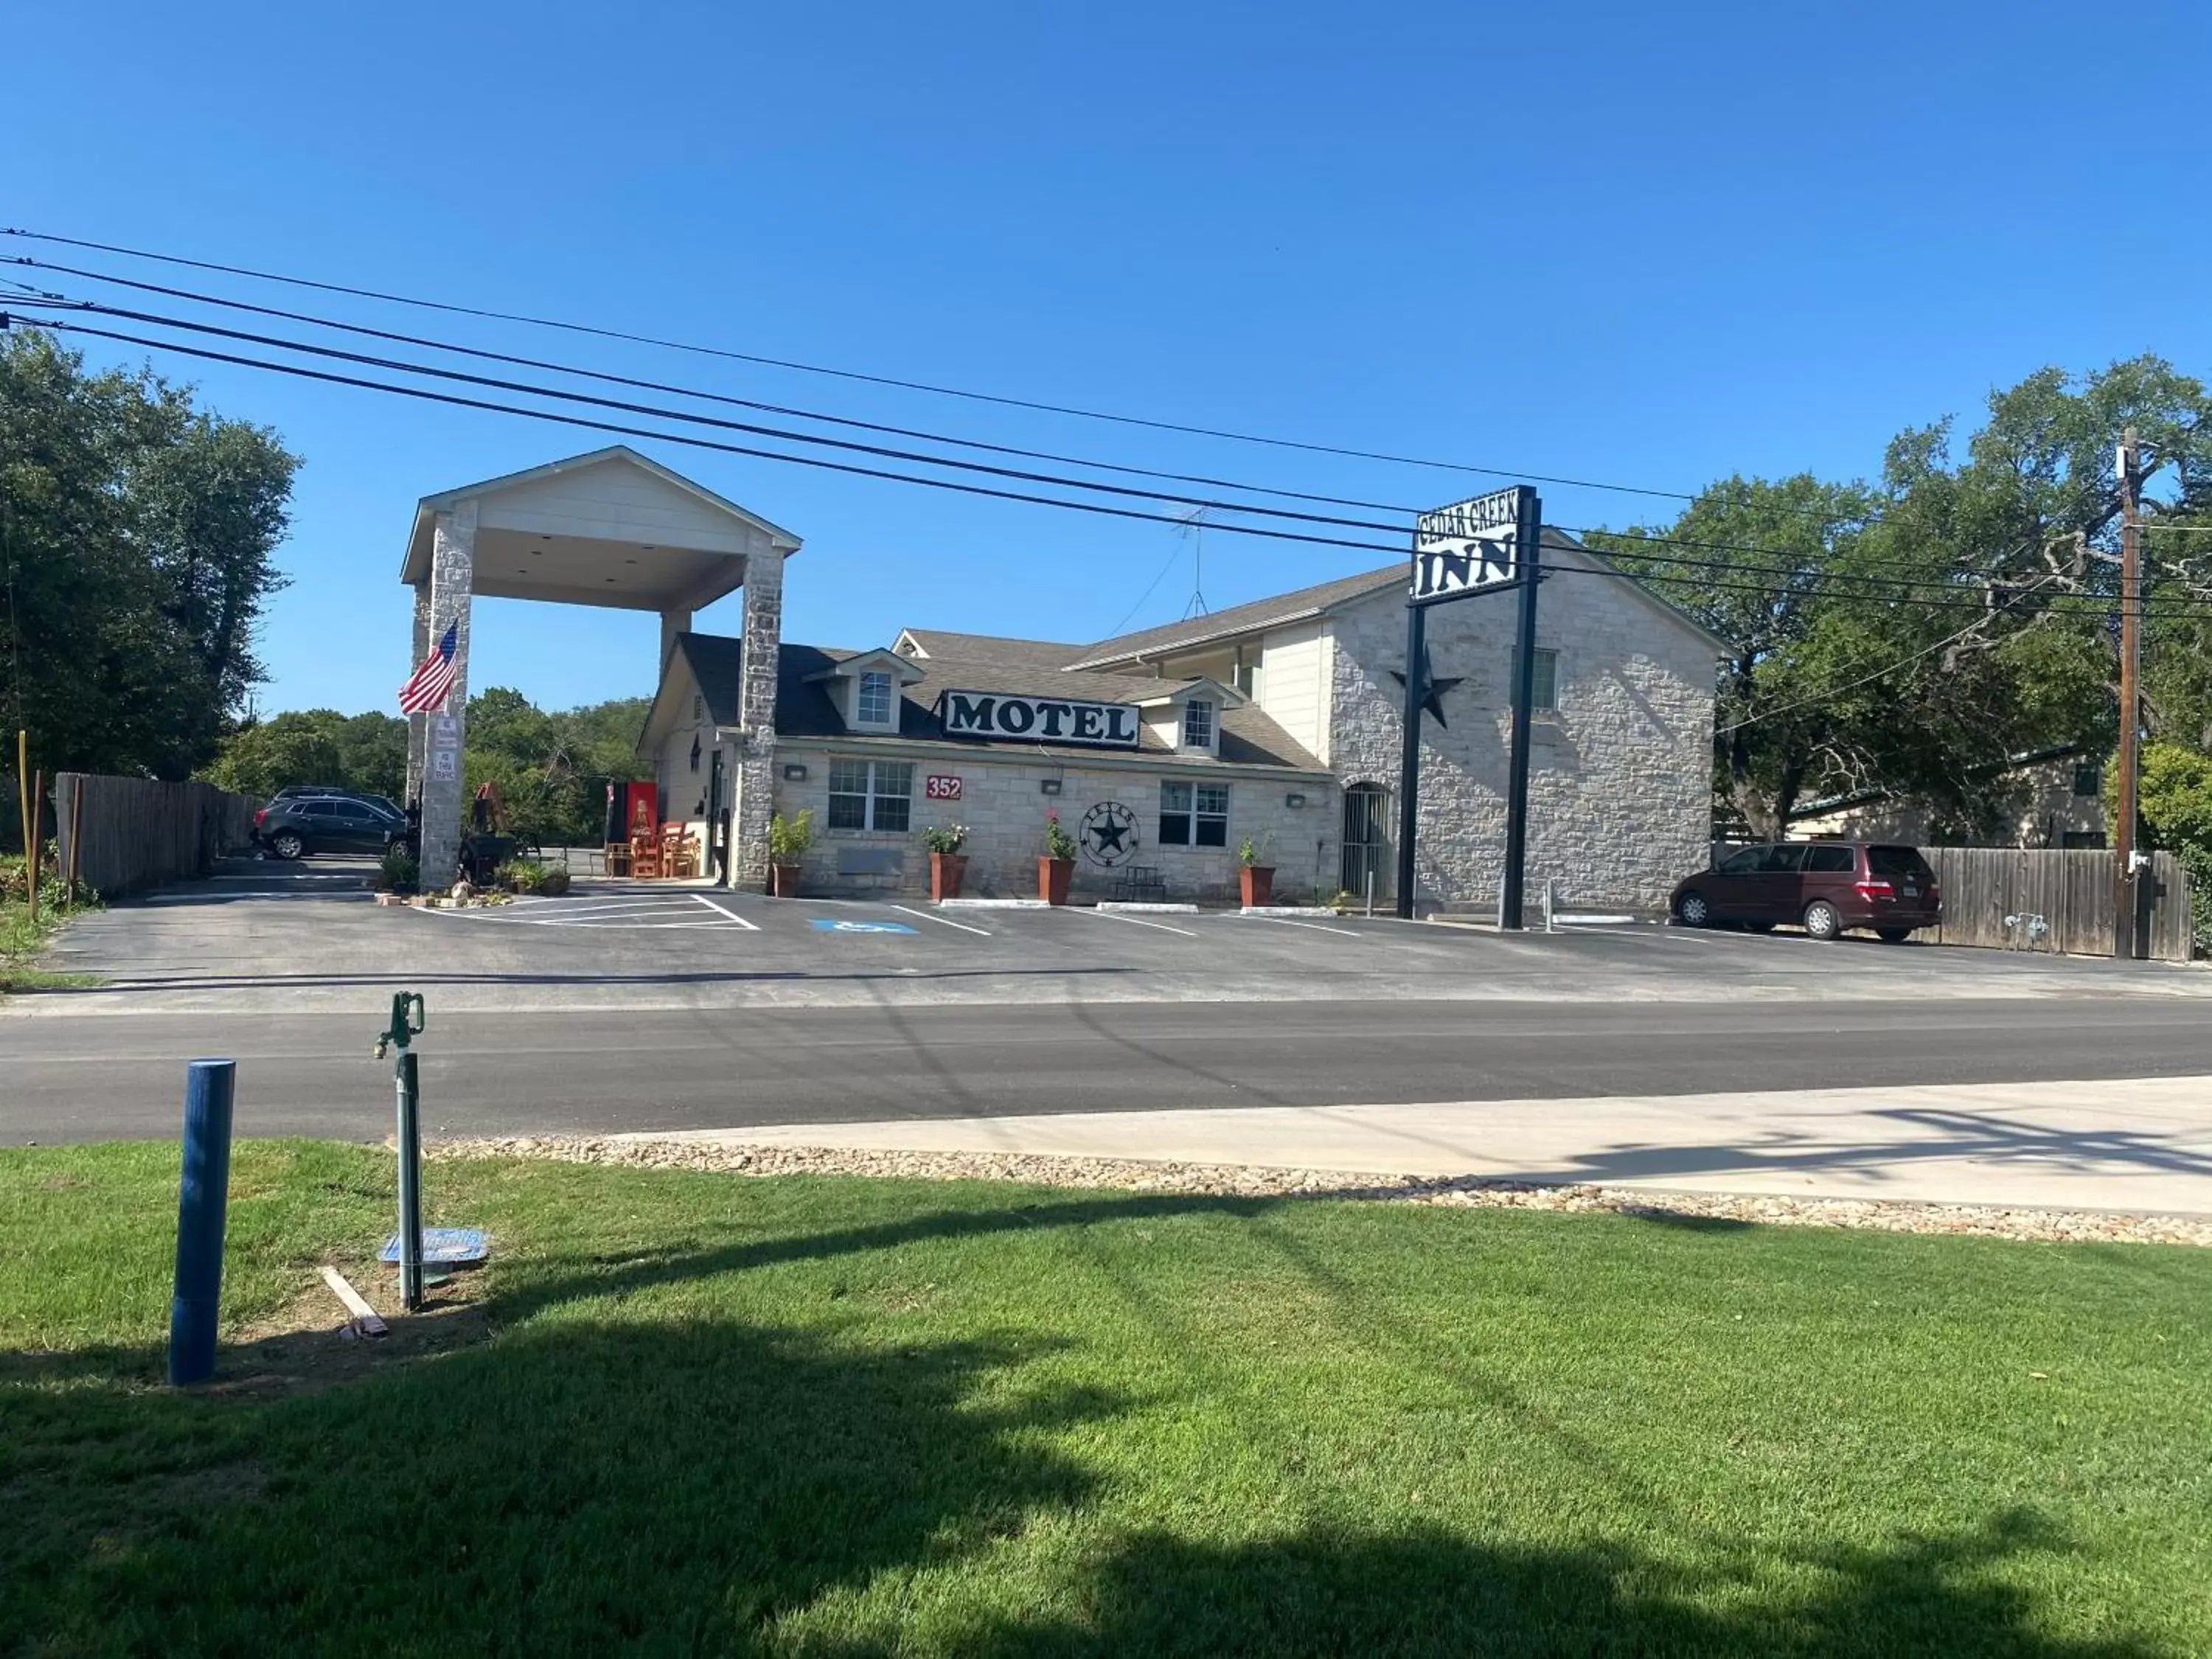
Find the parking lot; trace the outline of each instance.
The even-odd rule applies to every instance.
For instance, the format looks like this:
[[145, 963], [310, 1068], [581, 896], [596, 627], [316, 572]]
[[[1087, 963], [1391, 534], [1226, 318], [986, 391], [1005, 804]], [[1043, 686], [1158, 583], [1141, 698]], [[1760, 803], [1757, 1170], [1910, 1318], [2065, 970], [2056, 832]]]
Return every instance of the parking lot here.
[[1840, 943], [1649, 926], [1514, 934], [1383, 918], [933, 907], [924, 902], [784, 899], [676, 884], [586, 883], [568, 896], [462, 911], [379, 907], [366, 889], [367, 866], [332, 858], [299, 864], [235, 862], [209, 880], [118, 905], [71, 928], [54, 965], [101, 976], [99, 987], [15, 1000], [10, 1016], [38, 1018], [128, 1011], [230, 1012], [374, 1009], [380, 987], [422, 989], [442, 1011], [880, 1006], [890, 1005], [1313, 1001], [1760, 1002], [2208, 996], [2212, 975], [2194, 969], [1848, 940]]

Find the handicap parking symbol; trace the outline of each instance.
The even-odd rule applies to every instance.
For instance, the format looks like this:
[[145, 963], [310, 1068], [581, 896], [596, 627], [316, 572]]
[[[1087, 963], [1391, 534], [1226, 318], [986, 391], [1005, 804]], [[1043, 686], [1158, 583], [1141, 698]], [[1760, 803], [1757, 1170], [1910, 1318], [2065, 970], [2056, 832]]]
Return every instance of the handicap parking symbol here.
[[811, 921], [814, 931], [842, 933], [900, 934], [913, 934], [917, 931], [908, 924], [877, 921], [851, 921], [817, 918]]

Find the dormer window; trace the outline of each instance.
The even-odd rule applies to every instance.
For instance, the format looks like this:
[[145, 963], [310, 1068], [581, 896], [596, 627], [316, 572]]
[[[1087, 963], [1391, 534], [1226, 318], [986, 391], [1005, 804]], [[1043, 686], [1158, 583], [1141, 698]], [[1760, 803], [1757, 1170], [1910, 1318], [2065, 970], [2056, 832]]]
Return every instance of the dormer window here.
[[1216, 729], [1216, 705], [1210, 700], [1193, 698], [1184, 704], [1182, 743], [1182, 748], [1211, 750], [1214, 744]]
[[855, 723], [863, 726], [888, 726], [893, 721], [894, 696], [892, 675], [884, 672], [867, 672], [859, 678], [855, 695]]

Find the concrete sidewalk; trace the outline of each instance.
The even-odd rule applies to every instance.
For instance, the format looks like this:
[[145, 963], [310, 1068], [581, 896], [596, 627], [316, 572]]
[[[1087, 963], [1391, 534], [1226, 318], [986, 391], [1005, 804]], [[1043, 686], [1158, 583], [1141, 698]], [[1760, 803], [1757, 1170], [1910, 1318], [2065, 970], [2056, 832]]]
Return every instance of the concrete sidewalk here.
[[2031, 1206], [2212, 1217], [2212, 1076], [2108, 1082], [2051, 1082], [1405, 1104], [1159, 1110], [781, 1126], [634, 1137], [716, 1144], [1027, 1154], [1273, 1166], [1428, 1176], [1463, 1175], [1717, 1194]]

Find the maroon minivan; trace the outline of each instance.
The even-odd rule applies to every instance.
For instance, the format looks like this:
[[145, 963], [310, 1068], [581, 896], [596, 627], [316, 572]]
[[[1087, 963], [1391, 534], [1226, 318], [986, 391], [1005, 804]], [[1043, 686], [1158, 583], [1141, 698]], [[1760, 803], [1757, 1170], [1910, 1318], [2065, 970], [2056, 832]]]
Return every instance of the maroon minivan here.
[[1916, 929], [1935, 926], [1941, 921], [1941, 901], [1934, 871], [1913, 846], [1816, 841], [1754, 846], [1735, 850], [1710, 868], [1680, 883], [1671, 899], [1671, 913], [1678, 922], [1692, 927], [1736, 925], [1763, 930], [1779, 925], [1802, 925], [1811, 938], [1831, 941], [1853, 927], [1872, 929], [1886, 942], [1901, 942]]

